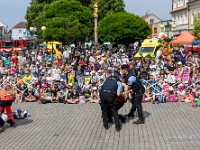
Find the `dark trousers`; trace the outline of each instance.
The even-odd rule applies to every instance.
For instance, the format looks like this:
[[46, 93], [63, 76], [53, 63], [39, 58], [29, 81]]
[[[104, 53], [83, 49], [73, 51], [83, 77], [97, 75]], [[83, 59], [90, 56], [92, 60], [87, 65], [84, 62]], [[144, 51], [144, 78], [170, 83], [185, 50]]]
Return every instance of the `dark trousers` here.
[[142, 120], [144, 120], [142, 106], [142, 101], [143, 95], [145, 91], [145, 88], [143, 87], [139, 89], [140, 90], [134, 91], [134, 92], [132, 100], [132, 107], [130, 111], [130, 113], [134, 114], [134, 113], [136, 110], [137, 109], [139, 119]]
[[[108, 114], [108, 119], [110, 119], [111, 121], [112, 117], [112, 112], [110, 107], [108, 107], [108, 112], [107, 110]], [[124, 102], [118, 102], [117, 106], [117, 110], [121, 109], [124, 105]], [[118, 114], [120, 120], [123, 119], [125, 118], [122, 116], [123, 115]]]
[[107, 121], [108, 115], [108, 111], [109, 107], [110, 107], [112, 114], [114, 118], [115, 124], [115, 128], [118, 129], [120, 128], [120, 126], [118, 112], [118, 107], [116, 103], [115, 105], [116, 98], [117, 98], [116, 94], [114, 94], [110, 92], [101, 92], [100, 95], [101, 107], [102, 113], [103, 123], [104, 125], [108, 125], [108, 119]]

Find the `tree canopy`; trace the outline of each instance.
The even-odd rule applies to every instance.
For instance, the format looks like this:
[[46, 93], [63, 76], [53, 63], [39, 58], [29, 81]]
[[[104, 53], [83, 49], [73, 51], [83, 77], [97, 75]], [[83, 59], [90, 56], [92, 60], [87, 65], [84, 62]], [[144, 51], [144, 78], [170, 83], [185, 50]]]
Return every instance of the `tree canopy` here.
[[101, 21], [100, 21], [98, 29], [98, 34], [99, 38], [103, 41], [117, 42], [118, 43], [127, 45], [136, 41], [140, 39], [144, 39], [149, 35], [150, 35], [152, 31], [151, 30], [147, 22], [146, 22], [140, 17], [136, 15], [129, 13], [123, 12], [118, 13], [109, 15], [106, 17]]
[[[40, 26], [45, 25], [47, 30], [42, 33], [43, 37], [44, 40], [49, 41], [54, 40], [59, 41], [64, 43], [62, 44], [70, 44], [78, 40], [84, 39], [84, 37], [90, 35], [93, 27], [93, 17], [92, 13], [89, 8], [82, 5], [79, 1], [73, 0], [35, 0], [34, 2], [27, 10], [26, 18], [28, 22], [28, 27], [30, 27], [33, 23], [34, 22], [36, 24], [40, 24]], [[41, 31], [37, 33], [41, 35]]]
[[116, 13], [121, 12], [125, 12], [125, 5], [123, 0], [91, 0], [91, 4], [90, 7], [93, 12], [93, 6], [95, 2], [98, 2], [99, 9], [99, 13], [98, 16], [99, 20], [101, 20], [107, 15]]
[[195, 15], [194, 20], [194, 24], [193, 22], [194, 25], [193, 34], [194, 32], [195, 40], [200, 40], [200, 14], [196, 14], [198, 15]]
[[46, 20], [46, 26], [47, 30], [43, 33], [43, 38], [46, 40], [53, 40], [63, 42], [63, 44], [71, 44], [89, 35], [90, 35], [93, 24], [93, 17], [91, 12], [88, 7], [83, 6], [80, 2], [73, 0], [59, 0], [47, 5], [45, 5], [44, 9], [43, 16]]

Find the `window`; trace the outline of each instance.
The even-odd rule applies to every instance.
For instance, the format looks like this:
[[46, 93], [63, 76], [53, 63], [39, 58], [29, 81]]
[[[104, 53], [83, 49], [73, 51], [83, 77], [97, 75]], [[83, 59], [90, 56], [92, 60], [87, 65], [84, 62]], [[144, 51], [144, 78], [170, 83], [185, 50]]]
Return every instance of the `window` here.
[[185, 5], [187, 5], [188, 1], [189, 0], [185, 0]]
[[194, 18], [194, 14], [192, 12], [191, 17], [191, 23], [193, 26]]
[[19, 30], [20, 35], [22, 32], [22, 30]]
[[154, 28], [154, 34], [157, 34], [157, 28]]
[[181, 16], [180, 20], [180, 24], [183, 24], [183, 17]]
[[150, 19], [150, 24], [153, 24], [154, 23], [154, 19]]
[[165, 25], [165, 32], [170, 32], [171, 30], [171, 25], [169, 24], [167, 25]]
[[173, 9], [176, 9], [176, 0], [174, 0], [173, 7]]

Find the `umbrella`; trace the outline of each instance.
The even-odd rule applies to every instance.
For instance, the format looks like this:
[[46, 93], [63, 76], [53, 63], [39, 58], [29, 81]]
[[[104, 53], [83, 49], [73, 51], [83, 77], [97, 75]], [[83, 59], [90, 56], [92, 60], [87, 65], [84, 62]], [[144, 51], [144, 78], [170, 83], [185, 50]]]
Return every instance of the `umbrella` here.
[[200, 40], [196, 40], [198, 41], [194, 41], [193, 40], [192, 45], [200, 45]]

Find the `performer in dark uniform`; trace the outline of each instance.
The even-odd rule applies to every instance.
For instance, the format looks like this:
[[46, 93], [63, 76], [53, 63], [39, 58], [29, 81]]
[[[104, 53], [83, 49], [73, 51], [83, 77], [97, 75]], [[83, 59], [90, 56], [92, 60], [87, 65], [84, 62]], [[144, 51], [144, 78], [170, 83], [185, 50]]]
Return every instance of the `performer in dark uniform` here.
[[108, 129], [108, 119], [107, 121], [108, 115], [108, 108], [110, 107], [112, 114], [114, 118], [116, 131], [119, 132], [121, 128], [121, 126], [119, 122], [118, 107], [118, 101], [117, 96], [120, 96], [122, 91], [122, 86], [120, 80], [119, 82], [119, 77], [120, 73], [116, 71], [115, 71], [113, 76], [108, 77], [102, 86], [100, 93], [100, 98], [101, 106], [103, 121], [103, 125], [106, 130]]
[[142, 98], [145, 91], [145, 89], [141, 82], [139, 78], [135, 76], [131, 71], [130, 73], [129, 66], [127, 65], [122, 65], [121, 67], [122, 73], [125, 77], [125, 81], [127, 86], [125, 91], [127, 91], [131, 89], [133, 93], [132, 98], [132, 107], [129, 114], [128, 113], [128, 117], [134, 117], [134, 113], [136, 110], [137, 109], [139, 119], [136, 121], [132, 123], [137, 124], [144, 124], [144, 120], [142, 106]]

